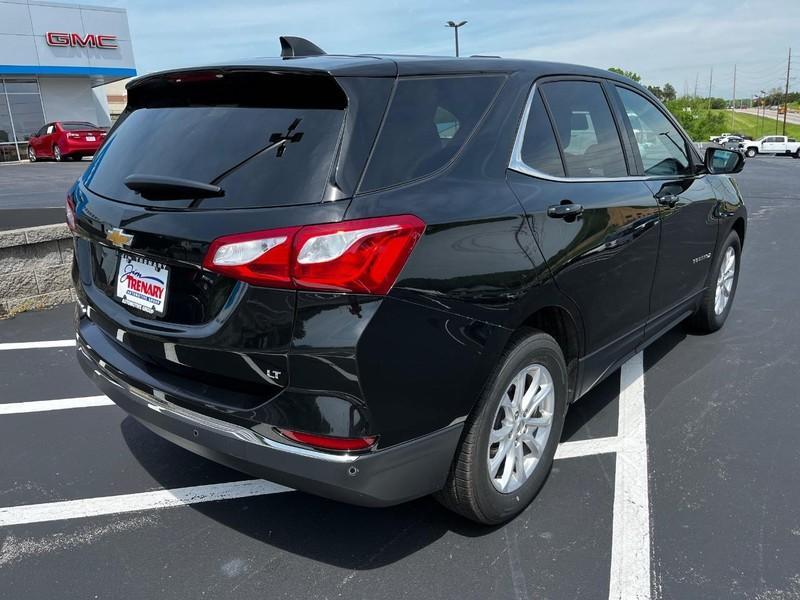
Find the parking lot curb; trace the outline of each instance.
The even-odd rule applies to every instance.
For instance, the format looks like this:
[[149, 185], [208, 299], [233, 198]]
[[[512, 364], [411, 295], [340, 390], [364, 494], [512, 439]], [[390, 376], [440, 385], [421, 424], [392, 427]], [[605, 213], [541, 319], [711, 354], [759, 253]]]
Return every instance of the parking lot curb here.
[[72, 260], [72, 236], [65, 224], [56, 224], [4, 231], [0, 231], [0, 320], [25, 311], [40, 309], [74, 301], [75, 297], [71, 286], [70, 267]]

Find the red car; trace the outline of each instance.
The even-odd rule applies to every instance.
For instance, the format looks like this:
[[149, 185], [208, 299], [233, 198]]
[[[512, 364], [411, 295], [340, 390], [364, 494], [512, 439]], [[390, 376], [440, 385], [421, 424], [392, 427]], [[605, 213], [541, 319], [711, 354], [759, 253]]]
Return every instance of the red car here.
[[106, 131], [89, 122], [67, 121], [56, 121], [45, 125], [34, 135], [28, 139], [28, 157], [31, 162], [44, 158], [51, 158], [57, 161], [75, 159], [79, 160], [83, 157], [93, 155], [105, 139]]

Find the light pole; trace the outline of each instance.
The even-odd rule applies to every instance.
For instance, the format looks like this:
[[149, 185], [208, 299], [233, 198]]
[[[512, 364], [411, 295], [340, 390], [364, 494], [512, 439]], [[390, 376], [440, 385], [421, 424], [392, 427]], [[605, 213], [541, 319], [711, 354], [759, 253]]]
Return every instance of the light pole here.
[[458, 29], [467, 23], [467, 21], [461, 21], [457, 23], [453, 21], [447, 21], [446, 26], [454, 29], [455, 37], [455, 56], [458, 57], [459, 55], [459, 50]]

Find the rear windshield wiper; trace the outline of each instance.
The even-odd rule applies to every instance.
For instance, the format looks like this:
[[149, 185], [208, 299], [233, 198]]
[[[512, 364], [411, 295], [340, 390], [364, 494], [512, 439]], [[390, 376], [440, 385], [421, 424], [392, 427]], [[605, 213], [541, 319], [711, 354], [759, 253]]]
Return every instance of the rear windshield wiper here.
[[173, 177], [141, 174], [132, 174], [125, 178], [124, 183], [130, 189], [148, 200], [176, 200], [218, 197], [224, 196], [224, 190], [219, 186], [198, 181]]
[[268, 145], [258, 150], [238, 163], [227, 169], [215, 177], [211, 183], [172, 177], [141, 174], [132, 174], [125, 178], [124, 183], [128, 188], [149, 200], [181, 200], [188, 199], [199, 200], [205, 198], [220, 197], [225, 195], [224, 190], [216, 184], [257, 156], [277, 148], [276, 157], [282, 157], [287, 144], [299, 142], [305, 134], [295, 131], [302, 120], [296, 117], [289, 126], [286, 133], [275, 133], [271, 134]]

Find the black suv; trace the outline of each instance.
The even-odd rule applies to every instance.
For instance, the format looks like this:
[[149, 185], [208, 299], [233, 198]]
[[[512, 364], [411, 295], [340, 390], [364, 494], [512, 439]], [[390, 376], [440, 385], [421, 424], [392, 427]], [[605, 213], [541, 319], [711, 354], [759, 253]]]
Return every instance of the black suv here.
[[736, 287], [747, 216], [737, 186], [726, 174], [740, 171], [744, 160], [738, 153], [709, 147], [703, 160], [674, 119], [646, 89], [612, 73], [579, 66], [485, 57], [332, 56], [299, 39], [287, 39], [283, 57], [147, 75], [128, 84], [128, 106], [67, 200], [68, 221], [76, 236], [73, 275], [79, 301], [76, 320], [79, 358], [85, 372], [121, 407], [159, 435], [212, 460], [305, 491], [360, 505], [387, 506], [433, 493], [447, 506], [478, 522], [498, 523], [520, 512], [541, 488], [552, 462], [568, 406], [654, 339], [689, 317], [700, 331], [713, 331], [725, 323]]

